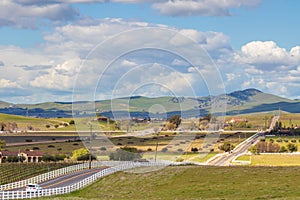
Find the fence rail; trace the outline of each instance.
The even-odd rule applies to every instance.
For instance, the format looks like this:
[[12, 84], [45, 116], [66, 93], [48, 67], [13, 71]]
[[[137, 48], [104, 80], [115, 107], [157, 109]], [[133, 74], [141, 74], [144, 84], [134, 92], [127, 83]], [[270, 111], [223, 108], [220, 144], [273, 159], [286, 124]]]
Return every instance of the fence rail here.
[[0, 191], [8, 190], [25, 187], [28, 183], [39, 183], [55, 178], [65, 174], [74, 172], [79, 171], [85, 169], [89, 167], [88, 163], [82, 163], [80, 164], [74, 165], [59, 169], [48, 172], [28, 179], [19, 181], [17, 182], [9, 183], [4, 185], [0, 185]]
[[[38, 192], [34, 193], [28, 193], [25, 191], [1, 191], [0, 194], [0, 198], [3, 200], [16, 199], [20, 199], [33, 198], [45, 196], [59, 195], [69, 193], [77, 190], [87, 186], [94, 182], [98, 179], [103, 177], [114, 173], [120, 171], [131, 169], [138, 167], [162, 166], [166, 166], [172, 164], [182, 164], [182, 163], [160, 162], [146, 162], [142, 163], [138, 162], [123, 162], [122, 164], [114, 162], [106, 164], [115, 164], [115, 166], [108, 168], [104, 169], [101, 171], [97, 173], [74, 184], [68, 186], [48, 189], [43, 189]], [[94, 162], [93, 167], [103, 166], [107, 166], [105, 163], [101, 162]]]

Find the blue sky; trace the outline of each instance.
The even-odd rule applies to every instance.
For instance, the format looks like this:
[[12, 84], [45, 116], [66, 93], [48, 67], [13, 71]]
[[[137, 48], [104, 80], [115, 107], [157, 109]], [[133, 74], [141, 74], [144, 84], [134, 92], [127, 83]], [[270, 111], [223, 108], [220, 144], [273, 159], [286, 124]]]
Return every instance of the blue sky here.
[[[300, 39], [299, 12], [300, 2], [292, 0], [226, 0], [222, 1], [214, 0], [188, 0], [184, 1], [176, 0], [172, 1], [164, 0], [153, 1], [145, 0], [113, 0], [109, 2], [100, 0], [47, 0], [43, 1], [35, 0], [3, 0], [0, 6], [0, 86], [1, 100], [15, 102], [72, 101], [72, 93], [77, 74], [82, 72], [84, 66], [80, 68], [82, 60], [95, 46], [111, 37], [124, 31], [150, 27], [164, 27], [184, 34], [195, 41], [206, 50], [218, 67], [226, 92], [253, 87], [266, 92], [290, 98], [300, 98]], [[181, 70], [173, 66], [173, 70], [178, 72], [183, 77], [188, 77], [191, 86], [196, 90], [195, 95], [199, 96], [209, 94], [202, 81], [196, 81], [189, 67]], [[125, 67], [141, 65], [143, 60], [142, 56], [133, 58], [128, 55], [115, 70], [121, 72]], [[155, 95], [143, 90], [136, 90], [134, 82], [126, 82], [132, 87], [125, 90], [121, 97], [133, 92], [129, 90], [143, 91], [142, 94]], [[94, 94], [95, 98], [110, 98], [112, 90], [105, 93]], [[94, 76], [91, 80], [99, 80], [99, 73], [85, 74], [88, 78]], [[125, 74], [114, 73], [110, 80], [115, 80]], [[92, 81], [79, 89], [91, 88]], [[151, 75], [143, 79], [155, 80]], [[161, 59], [160, 63], [167, 64], [166, 60]], [[171, 89], [175, 84], [164, 86]], [[81, 99], [89, 98], [82, 93]], [[178, 92], [178, 95], [189, 95]], [[144, 88], [149, 91], [149, 86]], [[162, 43], [167, 41], [158, 41]]]

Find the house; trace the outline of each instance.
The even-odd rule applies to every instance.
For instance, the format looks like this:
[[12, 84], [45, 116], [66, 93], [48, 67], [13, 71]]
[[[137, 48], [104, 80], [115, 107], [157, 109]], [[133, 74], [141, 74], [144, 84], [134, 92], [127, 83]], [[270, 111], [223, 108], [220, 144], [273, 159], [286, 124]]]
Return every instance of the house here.
[[20, 152], [16, 151], [12, 151], [2, 150], [4, 151], [0, 151], [0, 163], [6, 162], [4, 161], [9, 157], [23, 157], [26, 159], [22, 162], [35, 163], [41, 162], [41, 160], [44, 154], [43, 152], [30, 150], [31, 151], [22, 151]]

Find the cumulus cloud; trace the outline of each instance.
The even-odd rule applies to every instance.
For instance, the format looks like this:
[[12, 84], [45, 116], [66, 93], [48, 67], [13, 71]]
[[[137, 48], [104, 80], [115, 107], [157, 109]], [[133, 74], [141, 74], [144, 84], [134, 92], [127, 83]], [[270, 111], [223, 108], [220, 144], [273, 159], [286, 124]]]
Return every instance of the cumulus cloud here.
[[54, 4], [49, 4], [41, 6], [36, 4], [25, 5], [9, 0], [2, 0], [0, 8], [0, 26], [14, 26], [20, 28], [35, 28], [38, 22], [42, 19], [46, 19], [52, 21], [60, 21], [71, 20], [75, 18], [79, 13], [70, 5], [62, 3], [58, 4], [52, 3]]
[[279, 47], [274, 41], [254, 41], [247, 44], [242, 47], [240, 52], [237, 52], [236, 57], [237, 61], [248, 64], [260, 69], [265, 70], [287, 69], [291, 66], [296, 65], [300, 60], [300, 55], [299, 46], [294, 47], [289, 51], [284, 48]]
[[[173, 51], [151, 51], [146, 48], [139, 53], [130, 52], [114, 63], [115, 67], [103, 74], [99, 83], [102, 87], [97, 96], [108, 97], [108, 90], [113, 90], [113, 83], [119, 83], [118, 94], [125, 95], [136, 90], [145, 95], [165, 94], [169, 91], [173, 91], [179, 94], [187, 94], [188, 88], [193, 88], [199, 95], [205, 87], [205, 81], [209, 84], [215, 84], [214, 75], [210, 66], [202, 60], [202, 67], [196, 68], [185, 62], [184, 57], [176, 56], [176, 50], [190, 45], [190, 41], [194, 41], [198, 45], [204, 48], [219, 66], [222, 75], [227, 89], [230, 91], [252, 87], [271, 93], [283, 91], [286, 96], [292, 95], [293, 91], [298, 91], [300, 87], [299, 75], [300, 71], [300, 47], [296, 46], [288, 50], [281, 47], [272, 41], [256, 41], [246, 44], [239, 50], [233, 50], [230, 46], [230, 38], [223, 33], [213, 32], [204, 32], [188, 29], [169, 28], [173, 35], [170, 40], [170, 34], [162, 34], [161, 29], [165, 26], [137, 21], [118, 19], [99, 19], [93, 20], [88, 18], [79, 20], [72, 24], [62, 25], [47, 33], [44, 37], [46, 42], [34, 49], [27, 49], [11, 46], [0, 46], [1, 61], [6, 64], [0, 68], [0, 78], [2, 86], [2, 91], [6, 91], [6, 95], [14, 86], [16, 91], [20, 86], [27, 89], [26, 95], [33, 101], [40, 101], [36, 92], [42, 93], [46, 96], [55, 100], [70, 100], [73, 86], [78, 71], [87, 61], [95, 65], [90, 68], [81, 71], [83, 79], [78, 83], [83, 92], [98, 82], [99, 76], [110, 61], [116, 58], [110, 56], [111, 52], [123, 50], [114, 48], [120, 46], [125, 48], [135, 46], [143, 47], [145, 38], [154, 38], [145, 45], [149, 47], [159, 45], [165, 49], [171, 45], [176, 48], [170, 49]], [[95, 61], [85, 56], [98, 44], [109, 39], [114, 35], [134, 29], [138, 30], [145, 27], [157, 29], [156, 34], [142, 33], [133, 35], [129, 34], [117, 41], [112, 41], [97, 55], [104, 55], [101, 59], [95, 56]], [[144, 89], [139, 89], [143, 81], [160, 83], [166, 87], [143, 87]], [[186, 47], [184, 55], [198, 58], [202, 56]], [[145, 65], [145, 63], [152, 63], [155, 59], [161, 61], [160, 65]], [[167, 70], [161, 66], [171, 66], [174, 71]], [[123, 82], [118, 82], [123, 75], [127, 77]], [[130, 70], [141, 65], [140, 70]], [[194, 76], [198, 73], [204, 76]], [[12, 94], [13, 99], [18, 94]], [[283, 71], [286, 76], [281, 76]], [[208, 79], [204, 81], [203, 77]]]
[[21, 88], [20, 85], [15, 82], [12, 81], [7, 79], [0, 79], [0, 89], [4, 89], [17, 88]]

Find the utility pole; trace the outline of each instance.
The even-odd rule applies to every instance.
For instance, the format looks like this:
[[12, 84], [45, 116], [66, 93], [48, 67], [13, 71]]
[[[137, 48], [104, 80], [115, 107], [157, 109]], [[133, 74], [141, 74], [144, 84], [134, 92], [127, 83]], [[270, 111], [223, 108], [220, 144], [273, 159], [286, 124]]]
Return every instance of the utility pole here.
[[89, 157], [89, 169], [91, 169], [92, 155], [91, 156], [92, 142], [92, 135], [93, 137], [92, 128], [92, 123], [90, 123], [90, 142]]

